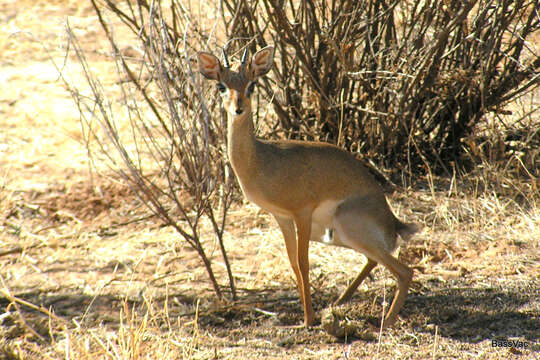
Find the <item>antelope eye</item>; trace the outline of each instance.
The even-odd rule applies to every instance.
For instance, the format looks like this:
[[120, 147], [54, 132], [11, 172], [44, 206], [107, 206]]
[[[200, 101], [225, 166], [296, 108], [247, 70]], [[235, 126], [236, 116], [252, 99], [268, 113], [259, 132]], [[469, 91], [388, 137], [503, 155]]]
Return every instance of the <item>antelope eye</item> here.
[[246, 95], [249, 96], [252, 94], [255, 88], [256, 84], [256, 82], [252, 81], [248, 86], [246, 90]]
[[227, 92], [226, 91], [226, 86], [222, 83], [221, 82], [217, 84], [218, 91], [221, 93]]

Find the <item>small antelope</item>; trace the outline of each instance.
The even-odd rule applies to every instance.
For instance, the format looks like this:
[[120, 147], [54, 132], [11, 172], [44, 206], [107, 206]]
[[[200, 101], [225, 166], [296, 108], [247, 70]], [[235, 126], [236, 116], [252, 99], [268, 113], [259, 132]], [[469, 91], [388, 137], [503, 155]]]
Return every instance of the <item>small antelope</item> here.
[[[320, 142], [294, 141], [287, 140], [273, 141], [257, 139], [251, 117], [252, 108], [251, 97], [258, 78], [268, 73], [273, 64], [274, 48], [270, 45], [260, 50], [248, 61], [246, 48], [240, 64], [235, 70], [231, 69], [224, 51], [222, 64], [212, 53], [198, 52], [199, 71], [205, 77], [218, 82], [217, 86], [228, 114], [228, 155], [245, 197], [272, 214], [275, 218], [283, 234], [289, 259], [297, 281], [304, 312], [304, 327], [312, 326], [315, 319], [311, 300], [308, 255], [309, 241], [313, 240], [354, 249], [366, 255], [368, 263], [335, 303], [340, 304], [348, 300], [356, 289], [378, 263], [383, 264], [397, 279], [398, 286], [393, 301], [382, 326], [387, 327], [394, 323], [408, 291], [412, 278], [413, 271], [390, 254], [396, 247], [397, 233], [406, 240], [417, 231], [416, 225], [404, 223], [397, 219], [390, 209], [382, 189], [362, 164], [349, 153], [333, 145]], [[333, 238], [324, 237], [326, 229], [332, 229]]]

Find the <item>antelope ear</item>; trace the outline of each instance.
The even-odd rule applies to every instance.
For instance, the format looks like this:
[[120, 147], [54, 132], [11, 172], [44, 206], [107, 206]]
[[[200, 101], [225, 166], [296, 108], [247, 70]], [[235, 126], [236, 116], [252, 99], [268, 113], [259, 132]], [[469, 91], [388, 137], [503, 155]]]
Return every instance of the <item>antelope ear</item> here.
[[208, 79], [215, 80], [219, 81], [219, 76], [221, 72], [221, 65], [218, 58], [212, 54], [205, 52], [198, 52], [198, 58], [199, 72]]
[[273, 46], [268, 46], [256, 52], [253, 56], [250, 65], [250, 70], [254, 80], [257, 78], [264, 75], [269, 72], [273, 64], [274, 48]]

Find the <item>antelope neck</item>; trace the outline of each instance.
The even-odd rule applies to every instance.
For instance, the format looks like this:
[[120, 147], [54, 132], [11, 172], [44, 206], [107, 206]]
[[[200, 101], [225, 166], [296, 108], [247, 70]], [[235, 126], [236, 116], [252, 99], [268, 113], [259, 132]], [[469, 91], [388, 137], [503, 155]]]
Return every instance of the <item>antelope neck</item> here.
[[255, 149], [257, 140], [254, 134], [254, 126], [251, 117], [251, 111], [246, 111], [243, 115], [235, 116], [228, 114], [228, 155], [232, 165], [233, 169], [239, 178], [242, 178], [251, 174], [253, 170], [254, 163], [256, 159]]

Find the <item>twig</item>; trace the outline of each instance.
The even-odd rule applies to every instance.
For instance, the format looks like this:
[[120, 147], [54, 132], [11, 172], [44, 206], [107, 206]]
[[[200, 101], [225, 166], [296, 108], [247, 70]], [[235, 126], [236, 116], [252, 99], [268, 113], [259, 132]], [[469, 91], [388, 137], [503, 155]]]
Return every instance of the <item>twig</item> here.
[[16, 309], [20, 319], [25, 328], [30, 332], [42, 342], [46, 342], [46, 339], [35, 330], [26, 320], [18, 304], [25, 306], [42, 313], [55, 320], [63, 324], [67, 324], [65, 320], [57, 316], [43, 307], [37, 306], [25, 300], [13, 296], [10, 290], [4, 280], [3, 276], [0, 275], [0, 281], [2, 284], [3, 288], [0, 292], [0, 296], [1, 295], [10, 301], [10, 303], [14, 305]]
[[[0, 290], [0, 295], [1, 295], [12, 303], [16, 303], [27, 307], [37, 311], [61, 323], [66, 324], [67, 322], [66, 320], [56, 315], [42, 306], [38, 306], [20, 298], [14, 296], [10, 293], [2, 278], [2, 282], [5, 289]], [[20, 309], [17, 310], [20, 311]]]
[[17, 253], [21, 253], [26, 250], [35, 248], [41, 245], [41, 243], [36, 243], [29, 246], [24, 246], [26, 247], [20, 246], [15, 246], [14, 248], [2, 251], [0, 251], [0, 257]]

